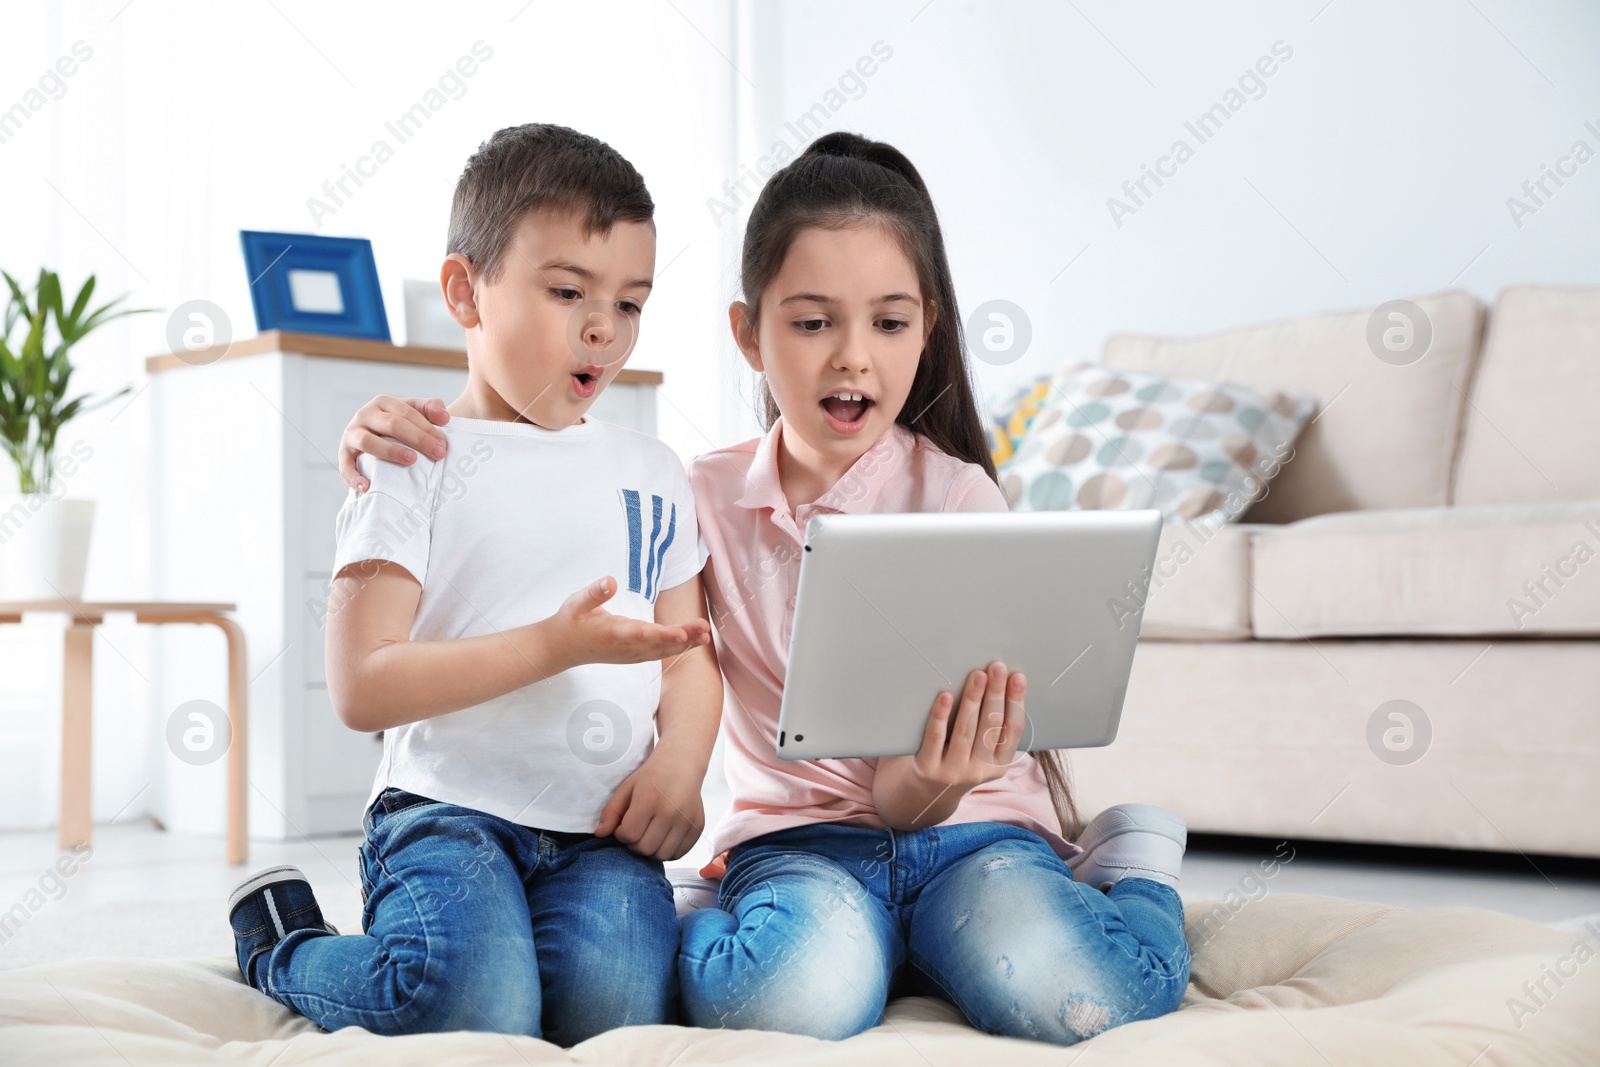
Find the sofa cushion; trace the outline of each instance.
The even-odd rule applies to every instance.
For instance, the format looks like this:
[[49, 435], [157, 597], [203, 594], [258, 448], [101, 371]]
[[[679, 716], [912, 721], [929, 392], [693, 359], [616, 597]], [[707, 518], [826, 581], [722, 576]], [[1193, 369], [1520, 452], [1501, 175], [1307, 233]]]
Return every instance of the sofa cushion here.
[[1157, 508], [1167, 521], [1193, 520], [1218, 512], [1227, 522], [1236, 519], [1264, 494], [1316, 404], [1316, 398], [1211, 379], [1178, 379], [1091, 364], [1066, 371], [1049, 380], [1045, 406], [1029, 423], [1019, 449], [999, 469], [1000, 484], [1013, 511]]
[[1595, 773], [1600, 732], [1594, 694], [1600, 693], [1600, 639], [1523, 640], [1316, 638], [1306, 640], [1215, 642], [1139, 642], [1115, 743], [1070, 752], [1073, 796], [1081, 812], [1093, 813], [1130, 797], [1180, 812], [1191, 832], [1325, 840], [1600, 858], [1600, 776]]
[[1453, 499], [1459, 505], [1545, 501], [1600, 500], [1600, 467], [1592, 442], [1596, 440], [1595, 407], [1600, 395], [1600, 288], [1572, 289], [1523, 286], [1505, 290], [1491, 313], [1483, 354], [1470, 396]]
[[1257, 531], [1251, 563], [1253, 630], [1258, 638], [1297, 638], [1323, 635], [1484, 636], [1571, 636], [1600, 634], [1600, 501], [1354, 512], [1323, 516]]
[[1164, 523], [1153, 567], [1150, 588], [1140, 626], [1140, 639], [1212, 641], [1251, 639], [1249, 568], [1252, 534], [1267, 527], [1227, 523], [1220, 513], [1214, 513], [1194, 523]]
[[1320, 409], [1295, 443], [1293, 458], [1271, 484], [1269, 493], [1242, 516], [1245, 522], [1284, 523], [1323, 513], [1367, 509], [1446, 505], [1462, 410], [1478, 349], [1483, 307], [1468, 293], [1451, 291], [1416, 299], [1432, 339], [1421, 357], [1403, 365], [1377, 357], [1368, 330], [1388, 320], [1374, 308], [1316, 315], [1195, 338], [1118, 335], [1108, 339], [1102, 361], [1113, 368], [1141, 370], [1176, 378], [1215, 378], [1268, 390], [1284, 390], [1319, 397]]
[[1059, 374], [1069, 374], [1094, 365], [1091, 361], [1080, 360], [1051, 373], [1036, 376], [985, 402], [983, 410], [983, 419], [991, 458], [997, 469], [1008, 462], [1020, 449], [1033, 422], [1050, 404], [1053, 397], [1051, 382]]

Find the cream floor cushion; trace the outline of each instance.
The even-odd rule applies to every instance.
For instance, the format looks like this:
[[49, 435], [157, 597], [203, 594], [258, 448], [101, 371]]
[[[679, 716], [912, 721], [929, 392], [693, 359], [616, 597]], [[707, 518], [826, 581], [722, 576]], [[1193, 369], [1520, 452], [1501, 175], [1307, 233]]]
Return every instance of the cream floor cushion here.
[[768, 1032], [702, 1030], [670, 1026], [625, 1028], [565, 1050], [536, 1039], [462, 1033], [384, 1039], [354, 1028], [329, 1034], [244, 985], [229, 958], [164, 961], [102, 958], [43, 964], [0, 973], [0, 1061], [10, 1064], [101, 1064], [414, 1065], [615, 1063], [669, 1065], [768, 1063], [833, 1065], [946, 1064], [1068, 1065], [1402, 1064], [1406, 1067], [1593, 1064], [1600, 1053], [1600, 964], [1589, 941], [1496, 912], [1464, 908], [1401, 909], [1334, 898], [1268, 893], [1254, 899], [1235, 892], [1220, 900], [1185, 900], [1193, 977], [1182, 1007], [1166, 1017], [1115, 1028], [1068, 1050], [1038, 1043], [985, 1036], [971, 1029], [947, 1003], [922, 997], [896, 1000], [879, 1027], [844, 1042], [832, 1042]]

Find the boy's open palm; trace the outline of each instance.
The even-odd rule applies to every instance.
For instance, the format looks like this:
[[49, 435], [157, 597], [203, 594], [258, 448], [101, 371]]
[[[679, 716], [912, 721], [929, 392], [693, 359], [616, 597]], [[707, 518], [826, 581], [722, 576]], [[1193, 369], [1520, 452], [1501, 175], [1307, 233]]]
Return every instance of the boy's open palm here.
[[610, 613], [602, 607], [616, 592], [613, 578], [605, 577], [571, 595], [551, 619], [555, 629], [563, 668], [585, 663], [639, 663], [674, 656], [710, 642], [710, 623], [703, 619], [691, 620], [683, 624], [669, 626]]

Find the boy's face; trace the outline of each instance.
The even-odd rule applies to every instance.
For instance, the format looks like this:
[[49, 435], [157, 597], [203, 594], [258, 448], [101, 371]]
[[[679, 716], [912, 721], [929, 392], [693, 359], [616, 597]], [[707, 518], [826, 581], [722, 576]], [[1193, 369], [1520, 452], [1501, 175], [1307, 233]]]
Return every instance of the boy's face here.
[[498, 277], [487, 284], [462, 255], [453, 252], [444, 263], [444, 288], [452, 313], [467, 330], [470, 393], [478, 417], [528, 421], [547, 429], [563, 429], [576, 423], [625, 363], [638, 337], [641, 309], [652, 288], [656, 236], [652, 223], [617, 222], [608, 233], [584, 236], [580, 219], [571, 213], [538, 209], [523, 216], [503, 256]]

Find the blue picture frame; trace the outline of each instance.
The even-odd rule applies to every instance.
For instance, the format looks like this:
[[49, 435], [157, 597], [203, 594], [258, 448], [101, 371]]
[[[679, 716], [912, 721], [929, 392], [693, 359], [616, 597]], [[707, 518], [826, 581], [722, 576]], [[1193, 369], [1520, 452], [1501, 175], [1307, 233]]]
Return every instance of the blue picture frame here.
[[281, 330], [371, 339], [387, 342], [391, 340], [371, 244], [367, 239], [243, 230], [241, 236], [257, 330]]

